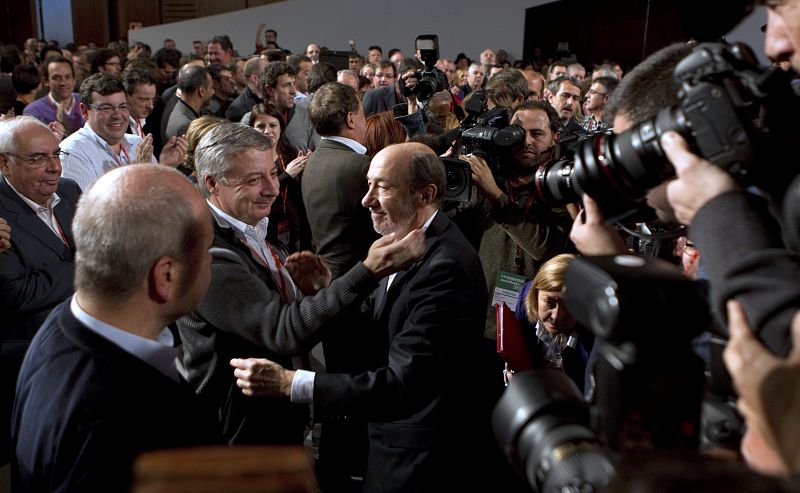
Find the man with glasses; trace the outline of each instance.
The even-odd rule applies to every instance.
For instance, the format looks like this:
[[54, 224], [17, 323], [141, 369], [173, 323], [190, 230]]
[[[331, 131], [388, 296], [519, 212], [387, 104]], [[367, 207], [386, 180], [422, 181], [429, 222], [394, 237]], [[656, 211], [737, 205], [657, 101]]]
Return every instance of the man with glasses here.
[[[111, 169], [124, 165], [140, 162], [157, 163], [152, 153], [152, 138], [126, 134], [128, 128], [131, 109], [131, 105], [127, 100], [123, 84], [119, 79], [108, 74], [101, 73], [90, 76], [81, 86], [81, 102], [80, 107], [87, 124], [61, 143], [61, 149], [69, 153], [63, 159], [63, 175], [74, 180], [86, 191], [98, 178]], [[171, 138], [165, 145], [158, 161], [162, 164], [173, 167], [181, 163], [186, 149], [185, 139]]]
[[585, 116], [581, 125], [586, 132], [594, 132], [606, 130], [610, 125], [604, 120], [603, 113], [610, 96], [619, 84], [619, 80], [609, 77], [600, 77], [593, 80], [589, 90], [588, 90], [583, 106]]
[[393, 62], [381, 62], [378, 67], [375, 76], [378, 86], [377, 88], [366, 92], [363, 99], [364, 111], [367, 116], [386, 111], [392, 111], [396, 104], [403, 103], [407, 101], [406, 97], [402, 95], [400, 87], [409, 74], [424, 68], [421, 62], [414, 58], [404, 58], [399, 64], [397, 72], [394, 68]]
[[74, 246], [71, 224], [81, 189], [71, 180], [61, 178], [61, 152], [57, 140], [47, 126], [31, 115], [0, 122], [0, 217], [5, 218], [12, 231], [9, 249], [0, 254], [0, 310], [3, 314], [3, 329], [0, 333], [0, 407], [0, 464], [8, 463], [10, 450], [10, 420], [16, 377], [26, 350], [35, 333], [53, 308], [73, 293], [74, 272], [73, 258]]

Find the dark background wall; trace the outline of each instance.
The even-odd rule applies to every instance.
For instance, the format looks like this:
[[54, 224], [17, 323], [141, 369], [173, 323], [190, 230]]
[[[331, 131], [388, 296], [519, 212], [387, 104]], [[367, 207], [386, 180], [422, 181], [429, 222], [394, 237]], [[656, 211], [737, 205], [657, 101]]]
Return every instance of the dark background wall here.
[[633, 67], [647, 55], [672, 42], [689, 40], [708, 41], [715, 40], [726, 33], [745, 16], [752, 1], [746, 0], [730, 0], [724, 4], [699, 0], [623, 0], [588, 2], [581, 0], [562, 0], [527, 9], [523, 55], [527, 59], [532, 58], [534, 48], [540, 48], [545, 58], [556, 57], [556, 42], [568, 41], [570, 50], [584, 64], [600, 63], [607, 58], [612, 58], [626, 67]]

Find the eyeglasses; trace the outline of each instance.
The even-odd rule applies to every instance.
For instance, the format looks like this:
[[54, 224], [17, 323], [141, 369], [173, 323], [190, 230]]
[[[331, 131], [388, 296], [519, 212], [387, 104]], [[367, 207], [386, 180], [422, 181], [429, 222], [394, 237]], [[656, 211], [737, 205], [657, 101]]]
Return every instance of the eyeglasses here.
[[86, 106], [97, 111], [102, 114], [107, 115], [111, 113], [115, 109], [121, 112], [131, 112], [131, 105], [127, 102], [116, 106], [109, 104], [94, 105], [90, 104], [86, 104]]
[[103, 65], [111, 65], [120, 66], [122, 65], [121, 62], [117, 61], [118, 62], [107, 62]]
[[376, 72], [375, 77], [379, 78], [394, 79], [396, 75], [392, 74], [381, 73], [377, 73]]
[[587, 94], [592, 95], [603, 95], [603, 96], [607, 95], [607, 93], [601, 92], [591, 89], [587, 92]]
[[46, 166], [51, 159], [59, 161], [63, 158], [69, 156], [69, 153], [59, 150], [52, 154], [36, 153], [29, 156], [24, 156], [11, 153], [3, 153], [6, 155], [15, 157], [24, 161], [32, 168], [40, 168]]

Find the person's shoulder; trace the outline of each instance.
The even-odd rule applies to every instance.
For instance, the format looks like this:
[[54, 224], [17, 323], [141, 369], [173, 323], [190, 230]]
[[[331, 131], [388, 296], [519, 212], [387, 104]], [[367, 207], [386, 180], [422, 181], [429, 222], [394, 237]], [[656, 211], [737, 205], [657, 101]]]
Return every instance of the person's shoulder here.
[[74, 198], [73, 202], [77, 200], [77, 197], [81, 195], [82, 191], [80, 187], [77, 182], [72, 179], [61, 176], [58, 187], [58, 191], [59, 195], [70, 194]]
[[89, 132], [86, 125], [77, 130], [67, 137], [61, 142], [60, 147], [63, 150], [68, 150], [71, 156], [74, 152], [83, 150], [89, 141]]

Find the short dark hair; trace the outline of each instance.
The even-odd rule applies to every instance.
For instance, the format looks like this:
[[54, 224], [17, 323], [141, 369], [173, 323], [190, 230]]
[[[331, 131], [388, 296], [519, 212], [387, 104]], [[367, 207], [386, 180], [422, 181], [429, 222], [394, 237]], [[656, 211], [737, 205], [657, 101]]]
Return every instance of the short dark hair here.
[[503, 69], [495, 75], [492, 79], [488, 81], [486, 87], [487, 97], [492, 100], [496, 106], [505, 107], [511, 107], [516, 99], [526, 100], [529, 93], [527, 81], [523, 74], [519, 71], [514, 69]]
[[547, 88], [553, 96], [558, 92], [558, 91], [562, 83], [567, 82], [579, 88], [580, 90], [581, 86], [580, 83], [574, 78], [570, 76], [566, 75], [562, 75], [551, 81], [547, 84]]
[[227, 35], [223, 34], [219, 34], [212, 37], [208, 44], [219, 44], [223, 51], [229, 51], [233, 54], [233, 45], [230, 39]]
[[398, 76], [410, 70], [424, 70], [424, 65], [419, 60], [413, 57], [407, 57], [402, 60], [398, 64], [396, 76]]
[[402, 52], [400, 49], [396, 48], [393, 48], [388, 51], [387, 58], [391, 58], [395, 53]]
[[23, 54], [21, 50], [15, 45], [7, 45], [0, 47], [0, 72], [5, 73], [13, 72], [14, 67], [21, 64], [23, 60], [22, 56]]
[[159, 68], [164, 68], [168, 64], [175, 68], [180, 67], [181, 53], [179, 50], [172, 48], [161, 48], [154, 54], [154, 60]]
[[291, 65], [284, 61], [276, 61], [274, 62], [270, 62], [265, 66], [264, 70], [260, 76], [260, 85], [262, 89], [268, 87], [275, 88], [278, 83], [278, 78], [283, 75], [288, 75], [296, 77], [297, 72]]
[[337, 73], [336, 69], [332, 64], [325, 62], [320, 62], [320, 63], [313, 65], [309, 73], [308, 80], [308, 89], [309, 93], [314, 93], [321, 87], [326, 84], [337, 80]]
[[364, 56], [357, 52], [351, 52], [349, 55], [348, 59], [351, 60], [361, 60], [362, 64], [365, 60]]
[[116, 57], [120, 57], [116, 51], [105, 48], [101, 48], [96, 50], [92, 58], [91, 65], [91, 73], [95, 73], [99, 72], [99, 67], [105, 65], [111, 58]]
[[19, 94], [27, 94], [37, 88], [41, 82], [41, 76], [38, 69], [34, 64], [27, 63], [15, 66], [12, 75], [12, 84], [15, 91]]
[[127, 71], [124, 75], [122, 81], [126, 94], [130, 96], [135, 92], [137, 87], [141, 85], [156, 85], [159, 83], [156, 79], [149, 71], [139, 68], [135, 68]]
[[611, 96], [610, 95], [615, 92], [620, 82], [617, 78], [609, 77], [599, 77], [591, 80], [591, 84], [598, 83], [604, 87], [606, 91], [607, 95]]
[[43, 64], [45, 72], [44, 77], [49, 79], [49, 65], [52, 63], [64, 63], [69, 65], [72, 72], [73, 78], [75, 75], [74, 67], [71, 60], [67, 58], [62, 55], [56, 55], [58, 56], [53, 56], [46, 59]]
[[221, 81], [223, 71], [235, 72], [235, 70], [232, 70], [230, 66], [224, 64], [218, 63], [213, 63], [206, 67], [207, 71], [211, 74], [212, 79], [217, 82]]
[[339, 134], [346, 121], [349, 112], [357, 113], [361, 103], [355, 90], [350, 86], [336, 82], [331, 82], [323, 85], [312, 95], [308, 109], [309, 117], [318, 134], [322, 136], [334, 136]]
[[567, 62], [561, 61], [553, 61], [548, 68], [548, 74], [552, 74], [555, 67], [559, 66], [563, 66], [567, 70], [569, 65]]
[[673, 78], [673, 72], [676, 65], [691, 52], [692, 47], [685, 43], [673, 43], [652, 54], [638, 65], [625, 76], [607, 103], [604, 113], [604, 119], [612, 122], [618, 112], [624, 114], [634, 125], [654, 117], [662, 109], [672, 106], [678, 102], [678, 98]]
[[388, 60], [384, 59], [383, 59], [377, 64], [379, 69], [382, 68], [392, 68], [393, 72], [396, 77], [398, 75], [398, 71], [396, 65], [392, 62]]
[[83, 81], [80, 87], [80, 99], [82, 103], [89, 104], [93, 104], [93, 93], [103, 96], [119, 93], [125, 93], [125, 89], [120, 79], [112, 75], [105, 73], [98, 73], [92, 75]]
[[38, 59], [43, 61], [46, 57], [44, 56], [50, 51], [55, 51], [59, 53], [59, 55], [63, 55], [59, 47], [51, 44], [45, 46], [39, 51], [39, 55]]
[[378, 50], [381, 54], [382, 56], [383, 52], [382, 49], [380, 46], [376, 45], [372, 45], [368, 47], [368, 52], [374, 50]]
[[272, 33], [275, 35], [276, 39], [278, 34], [276, 30], [272, 29], [268, 29], [264, 32], [267, 33]]
[[290, 65], [297, 71], [299, 72], [301, 62], [306, 62], [310, 63], [312, 62], [311, 58], [306, 55], [302, 54], [295, 54], [287, 57], [286, 62]]
[[196, 92], [201, 87], [207, 87], [209, 71], [204, 67], [193, 65], [182, 67], [178, 74], [177, 85], [180, 90], [185, 93], [192, 92]]
[[544, 101], [527, 100], [512, 108], [511, 114], [512, 118], [514, 114], [520, 111], [535, 110], [539, 110], [543, 111], [547, 114], [550, 126], [551, 132], [555, 133], [560, 131], [562, 126], [558, 112], [548, 103]]

